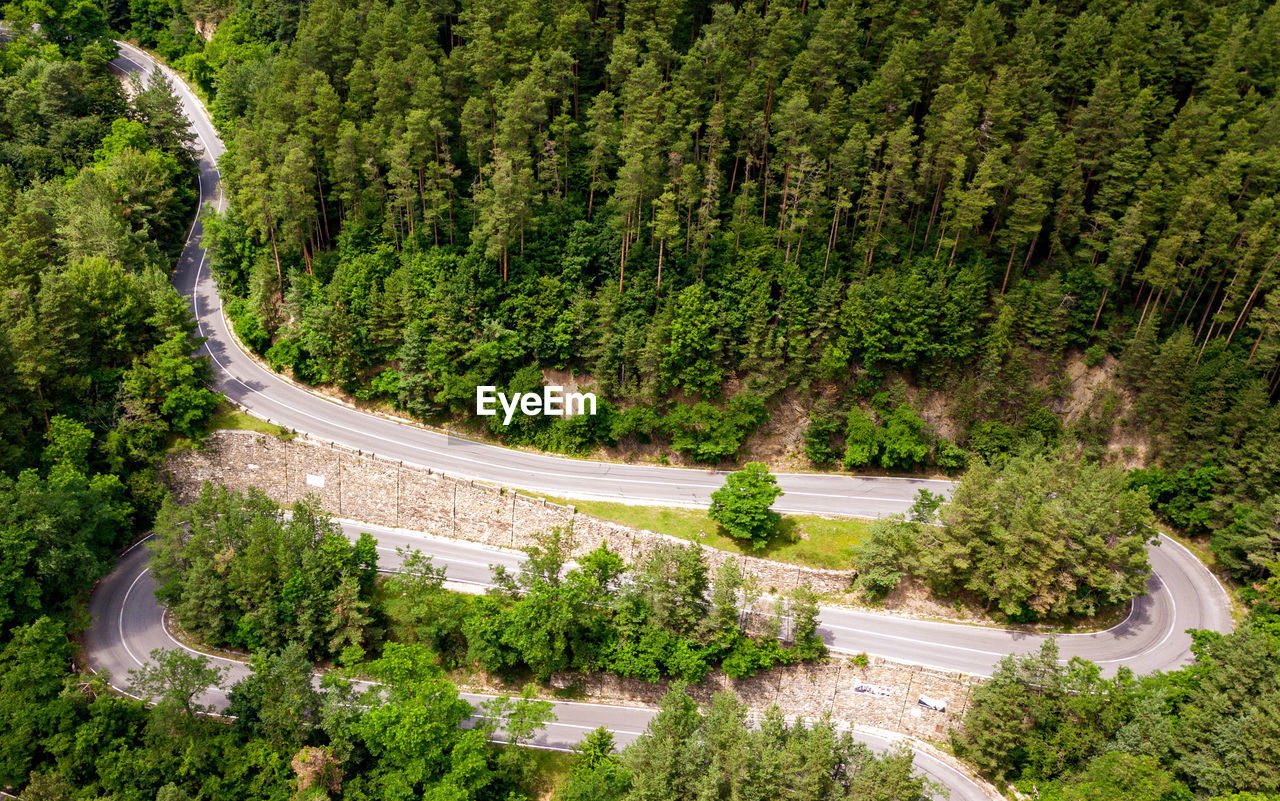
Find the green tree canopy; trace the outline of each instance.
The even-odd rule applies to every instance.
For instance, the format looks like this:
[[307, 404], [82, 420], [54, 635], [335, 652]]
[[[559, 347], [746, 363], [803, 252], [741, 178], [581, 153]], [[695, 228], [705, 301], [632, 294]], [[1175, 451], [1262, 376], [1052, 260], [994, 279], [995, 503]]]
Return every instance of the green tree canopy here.
[[925, 527], [919, 553], [921, 574], [941, 589], [973, 591], [1010, 616], [1092, 614], [1102, 607], [1122, 603], [1142, 591], [1150, 572], [1145, 547], [1155, 534], [1146, 492], [1129, 489], [1123, 469], [1084, 463], [1064, 449], [1051, 453], [1013, 456], [1000, 467], [983, 464], [972, 466], [940, 513], [941, 527]]
[[770, 509], [774, 501], [783, 494], [776, 481], [763, 463], [753, 462], [730, 474], [721, 488], [712, 493], [710, 514], [711, 518], [722, 525], [730, 535], [736, 538], [750, 540], [756, 549], [763, 548], [777, 531], [781, 517]]

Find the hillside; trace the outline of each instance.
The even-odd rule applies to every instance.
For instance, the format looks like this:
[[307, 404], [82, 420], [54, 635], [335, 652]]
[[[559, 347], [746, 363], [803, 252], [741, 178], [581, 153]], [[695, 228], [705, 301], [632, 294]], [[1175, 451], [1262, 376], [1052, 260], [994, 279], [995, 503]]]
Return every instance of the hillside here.
[[[959, 764], [1013, 796], [1065, 801], [1277, 801], [1280, 782], [1280, 138], [1280, 4], [1263, 0], [1047, 0], [947, 3], [840, 0], [174, 0], [164, 3], [45, 0], [0, 6], [0, 740], [0, 791], [32, 801], [631, 800], [757, 799], [923, 801], [941, 792], [920, 769], [964, 799], [994, 797]], [[1004, 624], [1119, 623], [1039, 641], [1029, 625], [1006, 630], [819, 607], [815, 575], [874, 604], [916, 593]], [[549, 383], [598, 394], [593, 414], [478, 416], [478, 389], [537, 394]], [[630, 523], [675, 525], [687, 540], [822, 566], [743, 565], [726, 554], [627, 530], [506, 491], [528, 485]], [[946, 761], [912, 744], [881, 754], [836, 701], [841, 687], [897, 730], [950, 741]], [[287, 433], [347, 438], [329, 450], [254, 435], [227, 456], [208, 446], [221, 423], [272, 430], [259, 409], [288, 409]], [[574, 693], [620, 680], [670, 688], [658, 711], [590, 703]], [[167, 456], [183, 448], [209, 462], [179, 499], [159, 478]], [[531, 692], [476, 704], [452, 682], [472, 674]], [[264, 371], [236, 349], [220, 310], [241, 342], [276, 373], [361, 407], [333, 406]], [[383, 411], [516, 447], [496, 448], [360, 413]], [[830, 717], [785, 721], [776, 702], [798, 696]], [[969, 670], [947, 693], [916, 677]], [[881, 519], [850, 525], [810, 516], [851, 511]], [[689, 694], [684, 686], [714, 674], [723, 694]], [[611, 508], [601, 498], [703, 509]], [[191, 648], [232, 649], [249, 660], [234, 665]], [[559, 760], [536, 755], [537, 745], [577, 750]], [[880, 670], [885, 657], [936, 667]], [[358, 532], [372, 520], [415, 531]], [[477, 595], [445, 589], [462, 575]]]
[[[1196, 534], [1216, 533], [1219, 556], [1239, 576], [1258, 577], [1275, 554], [1262, 521], [1235, 508], [1273, 503], [1280, 345], [1276, 306], [1276, 10], [1245, 4], [1169, 8], [1152, 4], [931, 7], [893, 13], [839, 2], [821, 6], [608, 6], [488, 4], [460, 12], [403, 2], [354, 6], [323, 0], [277, 31], [255, 5], [236, 10], [194, 58], [230, 150], [223, 162], [233, 212], [212, 229], [216, 266], [239, 336], [281, 371], [423, 419], [559, 452], [729, 465], [762, 454], [778, 466], [951, 472], [1025, 448], [1074, 441], [1085, 456], [1151, 468], [1135, 479], [1154, 488], [1156, 507], [1170, 523]], [[557, 375], [601, 393], [600, 414], [570, 418], [475, 418], [474, 386], [533, 390]]]

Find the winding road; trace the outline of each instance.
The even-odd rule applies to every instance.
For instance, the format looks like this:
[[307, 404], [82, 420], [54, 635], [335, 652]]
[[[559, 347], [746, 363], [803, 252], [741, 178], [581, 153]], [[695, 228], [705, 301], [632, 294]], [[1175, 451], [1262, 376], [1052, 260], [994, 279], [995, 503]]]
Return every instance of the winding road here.
[[[456, 437], [368, 413], [314, 394], [267, 370], [241, 350], [230, 333], [201, 241], [202, 220], [196, 217], [174, 275], [174, 284], [189, 298], [215, 372], [217, 389], [254, 415], [320, 439], [450, 474], [566, 497], [664, 505], [705, 506], [724, 478], [718, 471], [591, 462], [520, 451]], [[1059, 636], [1063, 657], [1080, 656], [1098, 662], [1108, 674], [1123, 666], [1140, 673], [1175, 668], [1191, 660], [1189, 628], [1231, 630], [1230, 602], [1223, 587], [1191, 552], [1166, 536], [1150, 550], [1153, 572], [1146, 595], [1135, 599], [1128, 618], [1103, 632]], [[925, 621], [824, 607], [821, 630], [832, 648], [986, 676], [1004, 654], [1035, 651], [1044, 637], [1023, 632]], [[90, 664], [120, 680], [155, 648], [183, 647], [165, 632], [144, 547], [134, 547], [96, 588], [90, 604], [94, 623], [86, 637], [85, 652]], [[906, 510], [921, 487], [947, 494], [951, 482], [925, 479], [783, 473], [778, 481], [786, 493], [774, 507], [784, 511], [876, 517]], [[384, 565], [394, 565], [394, 546], [408, 543], [433, 556], [452, 581], [487, 585], [489, 563], [518, 564], [519, 554], [410, 533], [352, 523], [347, 532], [368, 531], [378, 536]], [[620, 743], [628, 742], [644, 729], [654, 710], [604, 704], [558, 703], [558, 721], [541, 734], [538, 745], [565, 749], [600, 724], [613, 729]], [[225, 151], [203, 106], [183, 81], [169, 73], [200, 145], [199, 174], [201, 205], [220, 210], [226, 207], [216, 160]], [[916, 764], [960, 801], [989, 798], [985, 790], [946, 762], [917, 748]], [[120, 42], [120, 57], [113, 63], [121, 72], [148, 74], [158, 66], [146, 53]], [[877, 748], [889, 747], [891, 737], [859, 731], [855, 735]], [[229, 669], [231, 681], [246, 673], [243, 664], [214, 658]], [[210, 700], [224, 706], [226, 698], [216, 690]]]
[[[145, 539], [124, 552], [115, 570], [97, 585], [90, 599], [90, 613], [94, 623], [85, 634], [84, 649], [94, 670], [108, 673], [116, 686], [127, 692], [123, 678], [146, 663], [152, 650], [184, 649], [199, 654], [173, 637], [165, 625], [163, 608], [154, 597], [155, 581], [148, 566], [149, 554]], [[379, 562], [385, 572], [400, 566], [396, 548], [404, 545], [432, 553], [437, 566], [446, 566], [450, 583], [490, 586], [490, 563], [517, 569], [523, 557], [518, 552], [493, 550], [476, 544], [346, 522], [343, 529], [352, 540], [366, 530], [378, 537]], [[570, 750], [587, 733], [602, 726], [610, 729], [619, 748], [630, 743], [645, 731], [656, 712], [655, 708], [617, 704], [557, 701], [552, 709], [556, 718], [535, 736], [532, 745], [553, 750]], [[951, 801], [989, 801], [994, 797], [984, 785], [940, 755], [891, 732], [853, 729], [850, 735], [879, 753], [907, 744], [912, 749], [914, 765], [919, 772], [949, 791]], [[242, 662], [204, 653], [209, 662], [225, 671], [221, 686], [213, 688], [199, 700], [223, 710], [228, 705], [228, 688], [249, 674], [249, 667]], [[460, 696], [475, 707], [493, 696], [463, 692]]]

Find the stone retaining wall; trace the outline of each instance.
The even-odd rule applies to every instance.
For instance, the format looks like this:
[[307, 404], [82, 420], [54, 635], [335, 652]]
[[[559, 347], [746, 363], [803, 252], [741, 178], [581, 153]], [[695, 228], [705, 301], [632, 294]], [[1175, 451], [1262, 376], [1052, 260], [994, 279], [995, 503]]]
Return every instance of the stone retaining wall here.
[[[601, 520], [577, 512], [574, 508], [535, 499], [483, 483], [459, 479], [298, 436], [287, 442], [268, 435], [245, 431], [219, 431], [211, 434], [204, 448], [174, 453], [161, 470], [165, 481], [181, 500], [194, 500], [205, 480], [241, 491], [254, 486], [282, 505], [314, 494], [323, 509], [339, 517], [519, 549], [532, 543], [533, 534], [558, 526], [573, 530], [576, 555], [584, 554], [605, 543], [629, 562], [665, 541], [688, 545], [686, 541]], [[822, 593], [840, 593], [850, 588], [854, 572], [807, 568], [758, 558], [735, 555], [744, 572], [757, 576], [764, 591], [783, 593], [805, 584]], [[732, 554], [701, 545], [712, 572]]]
[[[558, 526], [572, 529], [577, 555], [593, 550], [603, 543], [630, 562], [662, 542], [688, 542], [594, 518], [566, 507], [485, 484], [459, 479], [300, 437], [287, 442], [256, 432], [222, 431], [212, 434], [205, 448], [173, 454], [163, 468], [163, 478], [182, 501], [194, 500], [206, 480], [242, 491], [255, 486], [283, 505], [313, 494], [324, 509], [340, 517], [517, 549], [531, 543], [534, 534]], [[786, 715], [814, 719], [829, 711], [837, 722], [877, 727], [937, 742], [945, 741], [948, 729], [959, 726], [978, 678], [871, 658], [865, 667], [848, 658], [834, 657], [824, 663], [777, 668], [757, 677], [734, 680], [717, 671], [689, 690], [700, 703], [708, 704], [716, 691], [730, 689], [758, 716], [776, 702]], [[803, 583], [821, 592], [842, 592], [851, 586], [852, 571], [819, 570], [738, 555], [703, 546], [711, 570], [733, 555], [745, 571], [758, 576], [762, 589], [784, 593]], [[656, 705], [668, 688], [667, 682], [651, 683], [606, 674], [553, 676], [552, 684], [559, 687], [578, 686], [585, 695]], [[921, 694], [946, 702], [945, 713], [925, 708], [918, 704]]]
[[[718, 690], [730, 690], [749, 707], [752, 715], [761, 715], [775, 702], [786, 715], [816, 719], [829, 712], [838, 723], [850, 723], [896, 731], [926, 740], [944, 742], [950, 729], [960, 726], [973, 688], [982, 682], [979, 678], [871, 658], [863, 668], [850, 658], [832, 657], [828, 662], [778, 668], [748, 679], [732, 679], [719, 672], [712, 672], [703, 683], [689, 687], [689, 692], [700, 704], [707, 705]], [[576, 688], [588, 696], [656, 705], [668, 689], [668, 682], [651, 683], [604, 674], [593, 674], [585, 678], [580, 674], [553, 675], [551, 685], [558, 688]], [[921, 695], [946, 702], [945, 712], [927, 708], [918, 704]], [[889, 695], [867, 690], [867, 684]]]

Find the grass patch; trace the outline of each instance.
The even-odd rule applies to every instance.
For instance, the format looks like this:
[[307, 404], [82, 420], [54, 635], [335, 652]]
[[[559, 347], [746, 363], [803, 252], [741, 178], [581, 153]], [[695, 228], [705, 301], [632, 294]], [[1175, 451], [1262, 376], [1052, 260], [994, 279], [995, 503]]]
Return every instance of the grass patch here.
[[222, 400], [215, 409], [208, 426], [208, 431], [225, 430], [239, 430], [259, 432], [271, 435], [286, 441], [292, 439], [294, 435], [284, 428], [260, 419], [244, 412], [228, 402]]
[[528, 788], [533, 798], [548, 799], [567, 777], [577, 755], [568, 752], [531, 749], [535, 766], [533, 787]]
[[652, 531], [704, 544], [719, 549], [748, 556], [754, 556], [817, 568], [846, 569], [851, 567], [851, 550], [869, 538], [868, 522], [857, 519], [834, 519], [811, 515], [783, 515], [779, 533], [763, 549], [755, 550], [749, 542], [730, 537], [709, 515], [707, 510], [633, 505], [612, 502], [584, 501], [547, 497], [550, 501], [575, 506], [577, 510], [594, 517], [628, 526]]

